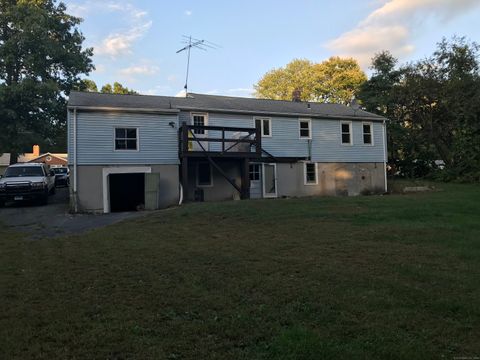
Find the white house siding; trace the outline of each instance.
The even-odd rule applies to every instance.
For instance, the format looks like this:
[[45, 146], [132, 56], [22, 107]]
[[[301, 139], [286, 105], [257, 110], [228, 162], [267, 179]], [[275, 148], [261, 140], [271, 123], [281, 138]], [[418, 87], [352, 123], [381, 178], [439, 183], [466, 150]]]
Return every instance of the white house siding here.
[[[363, 145], [362, 120], [352, 120], [353, 145], [341, 145], [341, 120], [324, 119], [312, 118], [312, 137], [311, 141], [299, 138], [299, 117], [271, 117], [272, 137], [262, 137], [262, 147], [276, 157], [311, 157], [312, 161], [319, 162], [350, 162], [354, 163], [361, 162], [366, 163], [383, 162], [384, 158], [383, 145], [383, 124], [379, 122], [373, 122], [373, 145]], [[249, 127], [254, 128], [254, 115], [225, 114], [217, 113], [208, 113], [208, 125], [212, 126]], [[190, 123], [190, 112], [184, 112], [179, 115], [180, 123], [185, 122]], [[220, 150], [220, 143], [214, 143], [209, 145], [212, 152]], [[209, 137], [219, 137], [221, 133], [210, 130]]]
[[[141, 113], [97, 112], [89, 112], [77, 111], [77, 165], [126, 164], [179, 164], [177, 135], [178, 127], [178, 118], [176, 114], [169, 115]], [[138, 151], [115, 151], [114, 146], [114, 127], [138, 127]], [[73, 164], [73, 157], [75, 152], [73, 148], [73, 115], [70, 111], [68, 124], [69, 140], [68, 144], [69, 164]], [[173, 128], [170, 123], [174, 124]]]

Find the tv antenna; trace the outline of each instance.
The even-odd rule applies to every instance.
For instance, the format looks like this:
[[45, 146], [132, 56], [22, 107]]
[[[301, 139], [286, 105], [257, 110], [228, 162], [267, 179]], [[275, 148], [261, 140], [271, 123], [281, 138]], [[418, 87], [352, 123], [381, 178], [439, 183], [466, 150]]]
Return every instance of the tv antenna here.
[[186, 50], [187, 54], [187, 62], [186, 75], [186, 79], [184, 87], [186, 96], [188, 93], [188, 80], [189, 76], [190, 56], [192, 48], [196, 48], [205, 51], [209, 49], [217, 49], [221, 47], [216, 44], [203, 39], [197, 39], [190, 36], [183, 35], [182, 43], [187, 45], [175, 52], [178, 54]]

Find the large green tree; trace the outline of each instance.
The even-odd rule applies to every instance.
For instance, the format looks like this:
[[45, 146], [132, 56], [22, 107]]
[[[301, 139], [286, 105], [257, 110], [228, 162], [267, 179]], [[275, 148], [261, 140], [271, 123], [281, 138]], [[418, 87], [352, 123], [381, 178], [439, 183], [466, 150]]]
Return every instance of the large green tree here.
[[339, 103], [348, 104], [355, 95], [359, 88], [367, 79], [365, 74], [360, 68], [356, 60], [349, 58], [332, 57], [320, 63], [314, 63], [308, 60], [300, 59], [296, 59], [289, 63], [284, 68], [274, 69], [265, 74], [259, 82], [255, 85], [256, 95], [259, 98], [263, 98], [281, 100], [292, 100], [293, 93], [297, 91], [299, 96], [302, 101], [310, 101], [332, 103]]
[[64, 139], [57, 134], [65, 132], [66, 97], [72, 88], [78, 87], [80, 75], [87, 74], [94, 68], [91, 61], [92, 49], [82, 47], [84, 38], [78, 28], [81, 20], [68, 14], [65, 5], [54, 0], [0, 0], [0, 128], [0, 152], [11, 152], [11, 162], [16, 162], [18, 155], [30, 148], [33, 143], [47, 145], [53, 149], [66, 145], [58, 143], [58, 139]]
[[138, 94], [137, 92], [133, 90], [123, 86], [120, 82], [115, 82], [114, 81], [113, 86], [110, 84], [106, 84], [101, 88], [101, 92], [103, 93], [118, 94]]
[[374, 59], [373, 66], [374, 71], [372, 76], [359, 93], [359, 97], [367, 109], [384, 115], [390, 119], [389, 132], [392, 138], [389, 144], [391, 148], [390, 161], [399, 167], [404, 174], [413, 176], [424, 175], [431, 171], [434, 160], [444, 160], [446, 167], [446, 173], [452, 177], [480, 181], [480, 47], [475, 43], [471, 43], [462, 38], [455, 37], [450, 41], [444, 40], [439, 43], [434, 54], [426, 59], [396, 69], [396, 61], [386, 53], [380, 54]]

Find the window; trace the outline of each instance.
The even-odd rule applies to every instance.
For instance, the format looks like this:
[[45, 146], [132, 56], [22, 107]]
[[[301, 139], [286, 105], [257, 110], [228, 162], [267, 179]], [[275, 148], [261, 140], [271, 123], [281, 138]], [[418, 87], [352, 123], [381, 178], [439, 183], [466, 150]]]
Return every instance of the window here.
[[314, 185], [318, 184], [317, 171], [317, 164], [315, 163], [306, 163], [304, 164], [305, 178], [305, 185]]
[[249, 173], [250, 181], [259, 181], [260, 179], [260, 164], [250, 164], [249, 167]]
[[300, 138], [311, 139], [311, 120], [309, 119], [299, 119], [299, 134]]
[[347, 145], [351, 145], [352, 143], [352, 123], [350, 122], [342, 122], [341, 125], [341, 138], [342, 144]]
[[[206, 126], [208, 121], [207, 120], [207, 115], [205, 114], [192, 114], [192, 124], [195, 126]], [[203, 129], [194, 129], [193, 132], [195, 134], [204, 134], [207, 132]]]
[[136, 128], [115, 128], [115, 150], [138, 150], [137, 143], [137, 134], [138, 132]]
[[362, 124], [363, 132], [363, 143], [369, 145], [373, 145], [372, 128], [372, 123], [364, 123]]
[[255, 127], [259, 126], [261, 129], [261, 133], [262, 137], [271, 137], [271, 119], [269, 118], [255, 118]]
[[197, 168], [197, 186], [202, 187], [211, 186], [213, 185], [212, 178], [212, 173], [210, 163], [198, 163]]

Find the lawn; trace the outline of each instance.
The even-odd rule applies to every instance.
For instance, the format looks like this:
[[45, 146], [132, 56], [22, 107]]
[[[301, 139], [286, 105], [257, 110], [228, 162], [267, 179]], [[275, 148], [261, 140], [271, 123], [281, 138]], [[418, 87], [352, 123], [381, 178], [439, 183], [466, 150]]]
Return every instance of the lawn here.
[[0, 359], [345, 359], [448, 359], [480, 356], [480, 187], [473, 185], [440, 185], [435, 192], [409, 195], [264, 200], [189, 204], [180, 208], [162, 211], [78, 236], [33, 241], [5, 227], [0, 228]]

